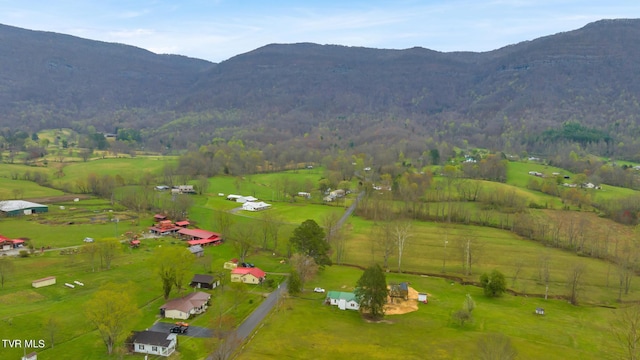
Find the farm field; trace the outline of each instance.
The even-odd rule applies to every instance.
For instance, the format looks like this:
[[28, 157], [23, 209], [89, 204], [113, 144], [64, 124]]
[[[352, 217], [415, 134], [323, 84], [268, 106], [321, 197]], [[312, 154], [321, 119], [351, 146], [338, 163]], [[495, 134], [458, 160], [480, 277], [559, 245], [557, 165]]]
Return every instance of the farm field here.
[[[415, 313], [389, 316], [381, 323], [368, 323], [356, 312], [345, 312], [322, 305], [325, 296], [308, 291], [283, 302], [239, 356], [242, 358], [321, 358], [357, 358], [366, 353], [368, 358], [412, 358], [465, 359], [477, 349], [477, 342], [487, 334], [502, 333], [509, 336], [523, 359], [549, 354], [551, 359], [614, 358], [620, 347], [607, 331], [618, 312], [619, 271], [615, 264], [521, 237], [507, 227], [501, 229], [495, 216], [490, 227], [411, 220], [411, 230], [400, 266], [396, 248], [388, 257], [388, 280], [410, 282], [415, 289], [430, 293], [430, 302]], [[123, 246], [111, 270], [92, 272], [82, 254], [61, 255], [58, 250], [12, 260], [18, 269], [0, 292], [0, 302], [13, 305], [0, 311], [0, 336], [47, 336], [43, 323], [51, 313], [62, 318], [54, 347], [41, 351], [42, 358], [89, 358], [83, 354], [95, 354], [96, 359], [109, 359], [96, 330], [82, 317], [82, 306], [103, 283], [134, 283], [136, 304], [142, 314], [134, 326], [145, 329], [156, 320], [158, 307], [162, 305], [161, 284], [151, 265], [158, 246], [181, 247], [176, 239], [147, 240], [139, 250]], [[205, 195], [188, 195], [193, 202], [187, 217], [196, 227], [219, 232], [218, 214], [229, 213], [236, 228], [255, 227], [258, 239], [263, 237], [261, 230], [267, 215], [280, 224], [277, 248], [260, 252], [261, 240], [247, 259], [270, 272], [289, 272], [289, 265], [280, 263], [289, 250], [286, 242], [297, 225], [310, 218], [322, 225], [325, 218], [342, 214], [355, 197], [354, 193], [341, 203], [323, 204], [320, 192], [315, 189], [325, 170], [318, 168], [241, 177], [219, 176], [209, 179]], [[14, 238], [29, 238], [34, 248], [80, 246], [84, 237], [125, 240], [130, 234], [145, 234], [154, 214], [131, 211], [109, 200], [84, 196], [78, 201], [62, 200], [49, 203], [49, 213], [36, 216], [0, 219], [0, 234]], [[512, 192], [541, 208], [526, 209], [540, 223], [580, 224], [588, 244], [616, 253], [619, 242], [635, 238], [634, 229], [598, 216], [595, 211], [568, 211], [559, 198], [527, 189], [528, 171], [557, 171], [542, 165], [510, 163], [507, 184], [481, 181], [483, 192]], [[344, 223], [344, 255], [339, 262], [350, 266], [329, 266], [304, 287], [320, 286], [329, 290], [352, 290], [363, 268], [375, 262], [382, 265], [384, 256], [379, 243], [380, 223], [353, 215]], [[161, 185], [161, 168], [176, 159], [162, 160], [138, 157], [73, 163], [65, 167], [65, 177], [53, 180], [71, 184], [93, 174], [137, 178], [150, 171]], [[11, 180], [13, 174], [30, 170], [29, 166], [0, 164], [0, 185], [7, 184], [1, 198], [11, 199], [20, 188], [22, 198], [52, 198], [70, 194], [22, 180]], [[505, 274], [509, 290], [528, 296], [506, 296], [488, 300], [477, 286], [459, 284], [477, 282], [480, 274], [496, 269]], [[222, 264], [239, 253], [229, 242], [221, 246], [205, 248], [209, 264], [195, 263], [193, 273], [222, 268]], [[87, 286], [74, 293], [63, 287], [32, 289], [31, 280], [51, 275], [85, 282]], [[467, 293], [472, 295], [478, 306], [473, 323], [460, 327], [451, 322], [451, 313], [460, 308]], [[566, 300], [568, 275], [577, 264], [585, 266], [580, 292], [580, 306], [569, 305]], [[240, 204], [225, 199], [228, 194], [252, 195], [274, 206], [266, 212], [236, 211]], [[182, 358], [199, 359], [211, 346], [204, 340], [187, 338], [179, 344]], [[239, 322], [257, 305], [265, 289], [251, 288], [247, 296], [232, 312]], [[445, 212], [450, 205], [477, 215], [482, 209], [478, 202], [432, 202], [427, 213]], [[621, 295], [625, 303], [640, 301], [640, 278], [633, 276], [628, 293]], [[473, 243], [471, 274], [463, 273], [464, 243]], [[312, 192], [312, 199], [285, 196], [285, 185], [294, 183], [295, 190]], [[638, 193], [627, 189], [605, 187], [606, 197], [613, 199]], [[549, 301], [542, 298], [546, 290], [540, 274], [543, 259], [549, 265]], [[212, 314], [206, 314], [192, 321], [200, 326], [210, 326]], [[535, 307], [544, 307], [548, 313], [543, 317], [533, 315]], [[169, 192], [154, 192], [155, 198], [170, 198]], [[34, 170], [53, 173], [51, 166]], [[506, 213], [511, 225], [517, 215]], [[22, 353], [10, 351], [6, 354], [17, 357]], [[133, 191], [141, 185], [126, 184]], [[116, 190], [116, 201], [120, 195], [123, 188]]]
[[[615, 310], [599, 307], [575, 307], [563, 301], [526, 297], [505, 296], [495, 299], [485, 298], [481, 289], [473, 286], [465, 286], [438, 278], [408, 275], [388, 274], [387, 281], [408, 281], [414, 289], [429, 294], [429, 304], [419, 304], [419, 311], [398, 315], [388, 315], [379, 323], [366, 322], [356, 311], [338, 309], [324, 304], [324, 295], [307, 291], [298, 297], [292, 297], [282, 303], [237, 358], [242, 359], [276, 359], [285, 358], [308, 359], [350, 359], [357, 358], [380, 359], [398, 358], [413, 359], [470, 359], [477, 353], [478, 343], [485, 335], [499, 333], [508, 335], [522, 359], [538, 358], [553, 359], [617, 359], [621, 357], [620, 347], [609, 331], [609, 323], [615, 316]], [[306, 287], [322, 286], [328, 290], [351, 291], [362, 271], [351, 267], [331, 266]], [[459, 326], [450, 320], [451, 314], [460, 309], [467, 294], [471, 295], [476, 303], [472, 323]], [[534, 310], [538, 307], [544, 307], [546, 316], [535, 315]]]
[[[93, 271], [86, 258], [81, 254], [62, 255], [57, 251], [49, 251], [26, 258], [15, 258], [15, 264], [18, 269], [12, 278], [6, 282], [0, 294], [0, 301], [5, 305], [0, 312], [0, 336], [5, 339], [44, 339], [47, 346], [43, 349], [37, 349], [39, 358], [46, 359], [80, 358], [87, 359], [110, 359], [94, 326], [86, 320], [84, 305], [101, 286], [107, 284], [127, 284], [133, 290], [130, 294], [141, 312], [140, 317], [133, 320], [132, 329], [143, 330], [159, 320], [158, 309], [165, 301], [162, 297], [162, 287], [153, 263], [154, 254], [161, 247], [173, 246], [177, 250], [186, 250], [181, 242], [171, 238], [143, 239], [142, 247], [135, 249], [123, 245], [110, 270]], [[218, 303], [236, 303], [230, 311], [239, 321], [248, 315], [260, 301], [261, 295], [266, 289], [261, 286], [246, 285], [246, 291], [239, 302], [235, 301], [233, 291], [208, 290]], [[220, 246], [206, 248], [206, 258], [210, 265], [196, 261], [193, 265], [191, 274], [206, 272], [208, 268], [221, 272], [223, 263], [235, 255], [231, 245], [225, 244]], [[184, 358], [201, 359], [209, 351], [207, 339], [181, 337], [179, 352]], [[276, 257], [266, 254], [252, 253], [250, 260], [268, 271], [281, 272], [286, 270]], [[48, 276], [57, 276], [56, 285], [36, 289], [31, 287], [31, 281]], [[188, 321], [193, 325], [209, 327], [214, 315], [213, 310]], [[17, 358], [22, 355], [22, 350], [4, 348], [0, 351], [2, 358]], [[47, 323], [50, 318], [56, 319], [57, 325], [52, 348]], [[85, 284], [72, 289], [65, 287], [63, 283], [72, 283], [77, 280]], [[181, 296], [175, 289], [170, 298]], [[275, 281], [282, 281], [275, 276]]]

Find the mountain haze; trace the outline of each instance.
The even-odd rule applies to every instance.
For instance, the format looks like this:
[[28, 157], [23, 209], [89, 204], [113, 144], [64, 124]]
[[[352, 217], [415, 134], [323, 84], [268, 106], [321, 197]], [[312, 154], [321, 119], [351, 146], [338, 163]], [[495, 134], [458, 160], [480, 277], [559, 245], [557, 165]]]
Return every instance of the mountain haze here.
[[258, 144], [286, 143], [304, 136], [318, 146], [357, 146], [382, 142], [435, 140], [458, 142], [465, 140], [474, 145], [500, 149], [543, 151], [550, 148], [538, 140], [541, 133], [571, 121], [608, 133], [630, 153], [640, 153], [638, 118], [640, 86], [640, 20], [600, 20], [575, 31], [560, 33], [482, 53], [462, 52], [442, 53], [418, 47], [404, 50], [388, 50], [305, 43], [268, 45], [217, 64], [175, 55], [159, 55], [130, 46], [91, 41], [64, 35], [0, 26], [0, 127], [11, 127], [19, 123], [21, 128], [29, 132], [48, 127], [74, 127], [81, 131], [91, 124], [98, 131], [112, 132], [116, 127], [142, 129], [146, 139], [170, 139], [176, 148], [208, 142], [213, 138], [238, 138]]

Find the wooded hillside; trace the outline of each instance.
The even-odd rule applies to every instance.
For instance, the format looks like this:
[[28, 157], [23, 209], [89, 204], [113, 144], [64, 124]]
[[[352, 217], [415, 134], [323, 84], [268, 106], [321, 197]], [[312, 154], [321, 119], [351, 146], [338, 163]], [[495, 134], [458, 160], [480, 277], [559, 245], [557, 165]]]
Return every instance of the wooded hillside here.
[[460, 52], [442, 53], [422, 48], [391, 50], [311, 44], [272, 44], [217, 64], [181, 56], [159, 55], [130, 46], [86, 40], [64, 35], [0, 26], [0, 126], [6, 139], [17, 129], [30, 133], [45, 128], [71, 127], [80, 132], [115, 132], [119, 129], [141, 129], [142, 141], [148, 148], [182, 148], [211, 142], [214, 138], [243, 140], [244, 144], [290, 146], [302, 144], [316, 150], [351, 147], [367, 151], [367, 147], [405, 142], [409, 148], [424, 147], [425, 141], [461, 143], [512, 152], [552, 153], [571, 141], [565, 138], [550, 140], [545, 131], [561, 130], [565, 122], [577, 122], [593, 134], [602, 134], [602, 138], [580, 144], [591, 152], [637, 160], [640, 155], [638, 116], [640, 37], [640, 20], [602, 20], [571, 32], [561, 33], [483, 53]]

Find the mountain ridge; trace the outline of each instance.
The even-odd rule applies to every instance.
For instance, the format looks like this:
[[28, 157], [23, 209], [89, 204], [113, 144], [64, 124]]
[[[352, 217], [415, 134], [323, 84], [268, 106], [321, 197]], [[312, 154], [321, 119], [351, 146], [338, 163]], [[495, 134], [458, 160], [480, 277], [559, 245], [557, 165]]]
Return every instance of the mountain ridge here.
[[82, 131], [92, 126], [99, 131], [112, 132], [116, 128], [140, 129], [146, 138], [169, 139], [178, 147], [187, 147], [191, 143], [205, 143], [215, 137], [244, 139], [257, 144], [284, 143], [310, 135], [332, 138], [334, 146], [361, 145], [380, 138], [380, 130], [391, 134], [386, 141], [424, 137], [456, 143], [466, 139], [477, 146], [517, 151], [549, 148], [535, 137], [570, 120], [614, 134], [616, 140], [625, 144], [627, 150], [640, 152], [638, 120], [638, 95], [640, 91], [640, 67], [635, 60], [640, 57], [640, 19], [614, 19], [593, 22], [579, 29], [528, 40], [486, 52], [441, 52], [419, 47], [400, 50], [306, 43], [288, 44], [269, 44], [219, 63], [173, 55], [159, 55], [126, 45], [97, 42], [60, 34], [36, 32], [0, 25], [0, 48], [12, 49], [0, 56], [0, 109], [5, 115], [0, 118], [0, 128], [19, 121], [25, 132], [45, 127], [75, 127]]

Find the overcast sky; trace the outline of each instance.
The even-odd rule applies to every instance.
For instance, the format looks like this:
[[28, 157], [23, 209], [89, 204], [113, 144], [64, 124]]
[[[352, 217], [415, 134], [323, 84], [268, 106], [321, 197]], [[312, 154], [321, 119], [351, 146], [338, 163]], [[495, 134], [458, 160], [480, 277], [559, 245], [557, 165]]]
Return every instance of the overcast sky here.
[[391, 1], [367, 0], [310, 0], [304, 1], [282, 0], [70, 0], [0, 0], [0, 23], [35, 30], [49, 31], [73, 35], [89, 39], [133, 45], [158, 53], [179, 54], [219, 62], [271, 43], [288, 43], [307, 42], [394, 49], [403, 49], [417, 46], [440, 51], [488, 51], [519, 42], [578, 28], [596, 20], [618, 18], [640, 18], [640, 0], [399, 0]]

